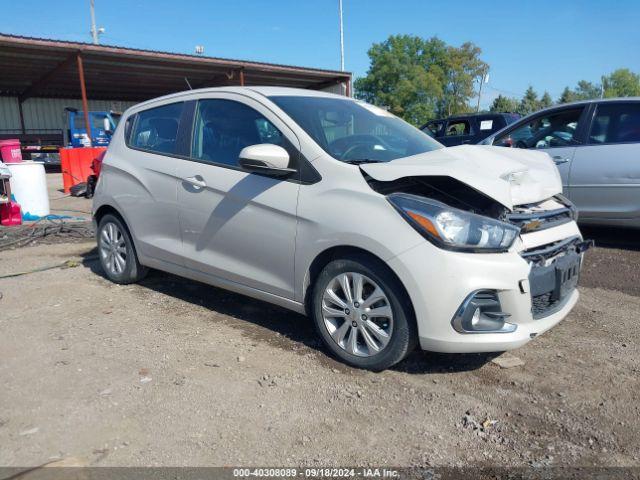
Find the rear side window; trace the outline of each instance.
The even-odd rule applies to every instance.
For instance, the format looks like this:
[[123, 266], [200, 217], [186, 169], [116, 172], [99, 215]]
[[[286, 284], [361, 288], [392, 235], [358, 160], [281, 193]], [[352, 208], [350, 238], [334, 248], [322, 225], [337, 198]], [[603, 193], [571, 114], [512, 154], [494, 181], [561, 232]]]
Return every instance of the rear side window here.
[[635, 142], [640, 142], [640, 103], [613, 103], [609, 104], [602, 104], [597, 107], [597, 111], [593, 121], [589, 135], [589, 144], [596, 144], [624, 143]]
[[459, 120], [457, 121], [453, 121], [448, 124], [446, 129], [445, 136], [449, 137], [450, 136], [456, 136], [467, 135], [471, 134], [471, 129], [470, 122], [466, 120]]
[[166, 105], [142, 111], [138, 113], [132, 135], [130, 137], [129, 145], [134, 148], [138, 148], [147, 151], [163, 154], [176, 154], [177, 137], [180, 118], [184, 107], [184, 102], [177, 103]]

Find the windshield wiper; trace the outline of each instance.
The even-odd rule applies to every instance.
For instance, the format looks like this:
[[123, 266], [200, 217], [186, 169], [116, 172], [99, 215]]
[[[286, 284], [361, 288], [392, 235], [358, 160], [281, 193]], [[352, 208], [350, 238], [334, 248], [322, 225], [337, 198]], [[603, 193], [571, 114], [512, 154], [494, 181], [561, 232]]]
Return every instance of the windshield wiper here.
[[356, 165], [371, 163], [387, 163], [383, 160], [363, 159], [355, 159], [351, 160], [341, 160], [345, 163]]

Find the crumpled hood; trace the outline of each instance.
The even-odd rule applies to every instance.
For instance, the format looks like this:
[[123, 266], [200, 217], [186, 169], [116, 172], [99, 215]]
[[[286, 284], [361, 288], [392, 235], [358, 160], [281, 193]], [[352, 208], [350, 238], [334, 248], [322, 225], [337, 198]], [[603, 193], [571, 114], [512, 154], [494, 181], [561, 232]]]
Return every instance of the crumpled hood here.
[[362, 164], [360, 168], [367, 174], [378, 181], [392, 181], [400, 178], [418, 176], [448, 176], [456, 179], [485, 194], [510, 209], [517, 205], [542, 201], [562, 192], [562, 184], [558, 170], [549, 155], [543, 152], [512, 148], [488, 146], [475, 146], [464, 145], [444, 148], [421, 154], [395, 160], [390, 162]]

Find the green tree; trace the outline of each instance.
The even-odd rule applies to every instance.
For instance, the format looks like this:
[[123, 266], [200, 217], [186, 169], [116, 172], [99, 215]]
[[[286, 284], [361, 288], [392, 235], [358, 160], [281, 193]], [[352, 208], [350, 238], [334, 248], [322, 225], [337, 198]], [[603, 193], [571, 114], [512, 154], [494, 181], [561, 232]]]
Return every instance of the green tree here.
[[514, 98], [510, 98], [502, 95], [495, 98], [491, 105], [489, 110], [492, 112], [517, 112], [519, 105], [518, 100]]
[[569, 87], [565, 87], [559, 99], [558, 98], [558, 103], [561, 104], [568, 103], [576, 100], [576, 97], [575, 92], [572, 91]]
[[383, 42], [372, 45], [368, 52], [371, 63], [366, 76], [355, 80], [354, 87], [356, 97], [377, 105], [386, 107], [393, 113], [416, 125], [420, 125], [432, 118], [442, 115], [449, 115], [469, 111], [469, 101], [474, 95], [473, 81], [488, 66], [479, 59], [480, 50], [471, 43], [466, 43], [459, 48], [451, 47], [438, 38], [424, 39], [416, 36], [402, 35], [393, 35]]
[[582, 80], [578, 82], [578, 83], [574, 93], [575, 97], [575, 100], [588, 100], [600, 97], [601, 86], [588, 81]]
[[539, 109], [539, 102], [537, 94], [531, 85], [529, 86], [519, 104], [518, 109], [519, 114], [526, 115], [535, 111]]
[[609, 75], [603, 78], [604, 96], [608, 98], [615, 97], [619, 97], [640, 96], [640, 75], [633, 72], [626, 68], [622, 68], [616, 70]]
[[445, 68], [446, 80], [443, 97], [439, 109], [439, 114], [448, 116], [469, 111], [469, 100], [475, 96], [475, 84], [476, 80], [482, 81], [488, 69], [488, 65], [480, 59], [481, 49], [470, 42], [466, 42], [459, 48], [448, 46]]
[[545, 91], [538, 104], [538, 109], [546, 108], [551, 106], [553, 105], [553, 101], [550, 94], [546, 91]]

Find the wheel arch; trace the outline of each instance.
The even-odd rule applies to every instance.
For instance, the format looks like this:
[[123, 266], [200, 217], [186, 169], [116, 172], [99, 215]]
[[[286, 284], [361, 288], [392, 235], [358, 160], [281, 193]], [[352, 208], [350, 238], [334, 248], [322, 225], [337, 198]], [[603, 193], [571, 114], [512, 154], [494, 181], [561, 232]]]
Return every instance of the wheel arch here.
[[139, 251], [140, 252], [137, 244], [137, 240], [130, 227], [125, 217], [117, 208], [110, 204], [103, 204], [96, 210], [93, 216], [96, 233], [97, 234], [98, 227], [101, 220], [105, 215], [110, 214], [114, 215], [122, 222], [128, 233], [133, 243], [133, 246], [139, 259], [140, 259]]
[[313, 287], [318, 276], [324, 267], [332, 261], [341, 258], [365, 257], [373, 261], [392, 275], [402, 289], [409, 306], [414, 322], [415, 320], [415, 310], [410, 296], [399, 275], [381, 258], [368, 250], [358, 247], [347, 245], [338, 245], [326, 249], [318, 254], [311, 263], [305, 274], [303, 289], [303, 298], [305, 310], [308, 316], [311, 315]]

